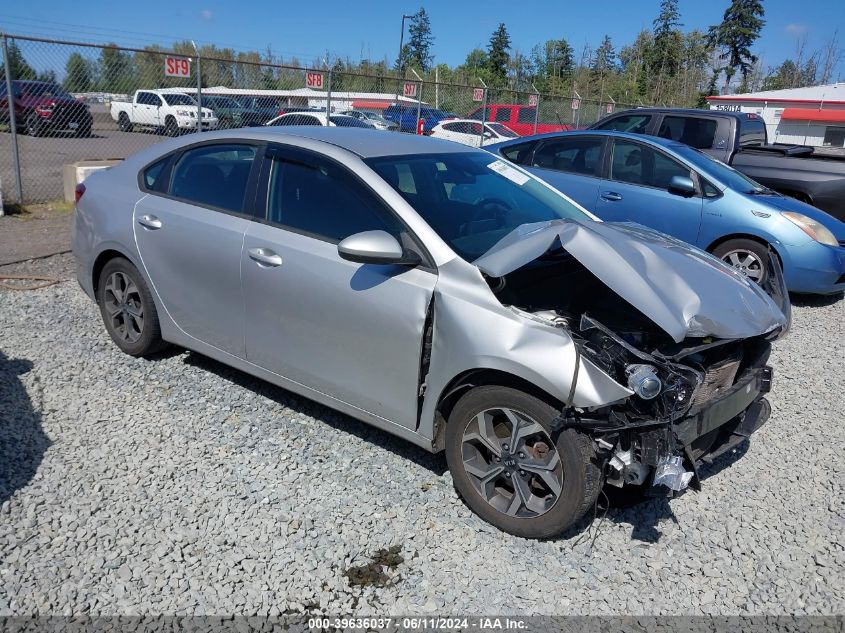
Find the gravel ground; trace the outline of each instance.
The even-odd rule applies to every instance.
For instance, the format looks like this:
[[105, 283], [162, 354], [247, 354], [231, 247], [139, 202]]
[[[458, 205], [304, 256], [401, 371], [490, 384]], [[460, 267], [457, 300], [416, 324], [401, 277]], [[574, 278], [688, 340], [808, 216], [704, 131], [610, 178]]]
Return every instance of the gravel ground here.
[[[703, 492], [609, 511], [605, 519], [548, 542], [522, 540], [500, 533], [471, 514], [456, 496], [443, 460], [348, 418], [192, 353], [177, 350], [150, 361], [123, 356], [109, 341], [94, 306], [72, 281], [33, 292], [0, 291], [0, 558], [0, 614], [270, 614], [312, 611], [328, 613], [681, 614], [842, 614], [845, 610], [845, 510], [843, 448], [845, 300], [805, 300], [794, 308], [793, 332], [776, 347], [772, 419], [755, 437], [748, 449], [725, 457], [708, 470]], [[65, 277], [70, 268], [67, 255], [53, 258], [53, 267]]]

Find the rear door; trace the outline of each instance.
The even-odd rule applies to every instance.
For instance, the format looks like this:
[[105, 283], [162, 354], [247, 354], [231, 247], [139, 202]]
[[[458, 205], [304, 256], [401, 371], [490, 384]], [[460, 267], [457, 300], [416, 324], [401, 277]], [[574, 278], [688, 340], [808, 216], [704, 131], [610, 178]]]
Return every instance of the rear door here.
[[586, 135], [567, 135], [540, 141], [532, 154], [526, 157], [528, 170], [540, 177], [590, 211], [595, 209], [600, 181], [602, 160], [606, 137]]
[[172, 158], [166, 173], [158, 176], [168, 181], [161, 187], [141, 181], [149, 193], [136, 204], [133, 217], [135, 236], [144, 269], [164, 308], [180, 329], [193, 338], [240, 357], [244, 357], [243, 304], [240, 275], [241, 251], [244, 234], [251, 218], [256, 174], [254, 170], [259, 144], [228, 139], [224, 142], [206, 143], [189, 147]]
[[397, 237], [406, 247], [416, 250], [414, 239], [386, 204], [347, 168], [319, 154], [280, 145], [270, 150], [260, 180], [267, 183], [266, 192], [257, 197], [268, 202], [266, 220], [248, 225], [241, 262], [246, 316], [246, 355], [251, 362], [306, 387], [411, 429], [416, 428], [422, 344], [426, 317], [437, 277], [433, 268], [352, 263], [339, 257], [336, 244], [347, 236], [366, 230], [384, 230]]
[[697, 241], [701, 220], [703, 199], [700, 193], [688, 198], [669, 193], [667, 189], [673, 176], [697, 177], [690, 169], [667, 154], [650, 145], [627, 139], [612, 139], [607, 178], [600, 182], [599, 195], [595, 210], [596, 214], [605, 221], [631, 221], [640, 223], [693, 244]]

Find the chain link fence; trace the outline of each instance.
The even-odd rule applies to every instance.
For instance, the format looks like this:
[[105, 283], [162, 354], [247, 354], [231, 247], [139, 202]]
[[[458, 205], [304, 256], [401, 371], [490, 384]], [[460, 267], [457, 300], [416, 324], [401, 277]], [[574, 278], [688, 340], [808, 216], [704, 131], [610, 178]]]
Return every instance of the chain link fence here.
[[[445, 117], [470, 118], [485, 124], [500, 123], [521, 134], [586, 127], [611, 111], [636, 106], [554, 95], [438, 82], [416, 76], [401, 78], [394, 73], [375, 75], [263, 63], [258, 53], [238, 53], [229, 58], [203, 58], [187, 43], [180, 50], [132, 49], [4, 34], [0, 97], [0, 188], [4, 202], [30, 203], [56, 200], [69, 196], [65, 180], [83, 178], [87, 164], [94, 167], [124, 158], [167, 137], [229, 127], [258, 126], [285, 112], [319, 110], [336, 114], [353, 111], [381, 114], [403, 133], [428, 133]], [[481, 144], [484, 125], [475, 125]]]

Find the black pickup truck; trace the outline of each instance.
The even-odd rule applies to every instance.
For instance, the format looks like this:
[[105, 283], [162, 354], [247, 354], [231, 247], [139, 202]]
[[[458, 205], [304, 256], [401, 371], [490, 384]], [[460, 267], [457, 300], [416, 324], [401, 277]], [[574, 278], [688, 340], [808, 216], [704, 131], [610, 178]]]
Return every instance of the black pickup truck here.
[[768, 144], [765, 122], [757, 114], [693, 109], [636, 108], [611, 115], [594, 124], [591, 129], [613, 130], [671, 138], [696, 148], [726, 163], [760, 183], [774, 190], [812, 204], [839, 219], [845, 221], [845, 157], [815, 153], [812, 147], [782, 144]]

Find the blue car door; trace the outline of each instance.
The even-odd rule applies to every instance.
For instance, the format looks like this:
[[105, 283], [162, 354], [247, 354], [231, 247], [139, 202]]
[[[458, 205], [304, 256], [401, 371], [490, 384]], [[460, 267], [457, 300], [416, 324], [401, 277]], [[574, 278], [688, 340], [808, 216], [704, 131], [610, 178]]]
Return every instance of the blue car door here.
[[689, 168], [654, 146], [627, 139], [615, 138], [612, 142], [607, 178], [600, 181], [595, 213], [605, 221], [631, 221], [639, 223], [693, 244], [697, 244], [703, 205], [703, 199], [699, 192], [686, 196], [668, 191], [669, 183], [675, 175], [694, 179], [694, 174]]
[[524, 166], [531, 172], [541, 178], [591, 212], [595, 209], [600, 181], [600, 175], [605, 138], [601, 136], [564, 135], [540, 141], [533, 153], [528, 155]]

